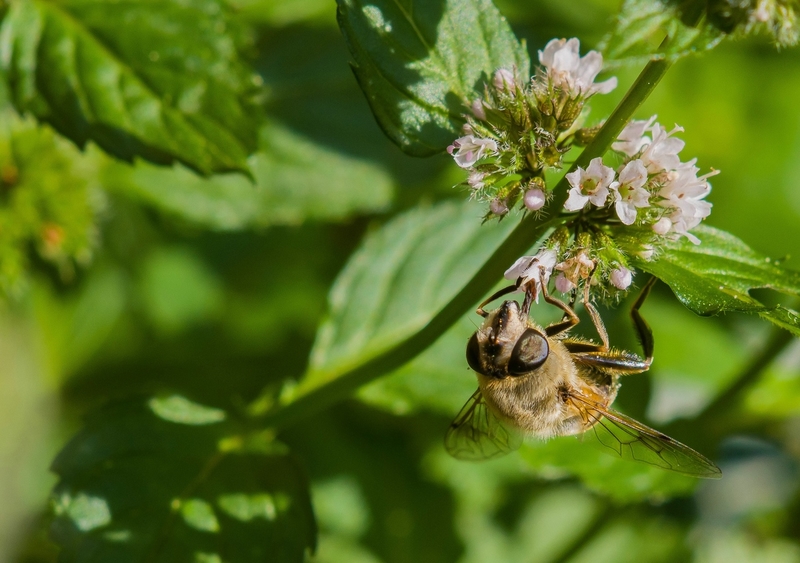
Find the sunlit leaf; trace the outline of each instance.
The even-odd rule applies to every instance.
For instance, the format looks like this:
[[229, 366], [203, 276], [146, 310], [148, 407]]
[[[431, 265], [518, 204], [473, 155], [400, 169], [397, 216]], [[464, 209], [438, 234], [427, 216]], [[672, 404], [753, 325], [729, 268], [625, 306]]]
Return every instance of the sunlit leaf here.
[[212, 229], [227, 230], [261, 227], [276, 224], [297, 224], [310, 219], [339, 220], [356, 213], [375, 212], [386, 209], [393, 195], [392, 179], [381, 168], [368, 162], [326, 149], [276, 124], [271, 124], [261, 129], [259, 151], [248, 159], [256, 184], [239, 174], [223, 174], [203, 178], [180, 166], [169, 169], [140, 162], [133, 166], [114, 164], [107, 173], [109, 186], [177, 216]]
[[[684, 23], [698, 18], [695, 12], [706, 8], [698, 2], [680, 3], [670, 0], [626, 0], [619, 14], [613, 31], [605, 38], [601, 46], [608, 66], [618, 64], [643, 64], [652, 58], [665, 58], [674, 59], [713, 48], [724, 37], [724, 33], [707, 22], [704, 17], [697, 25], [688, 25]], [[670, 39], [665, 43], [661, 43], [666, 37]]]
[[179, 161], [203, 173], [238, 170], [247, 172], [246, 156], [255, 149], [259, 114], [252, 99], [256, 90], [251, 74], [238, 59], [238, 42], [224, 4], [216, 0], [145, 0], [120, 2], [112, 0], [70, 0], [58, 3], [44, 0], [21, 0], [12, 3], [0, 29], [0, 53], [16, 109], [48, 122], [82, 148], [90, 139], [116, 157], [128, 159], [138, 156], [161, 164]]
[[197, 255], [186, 249], [176, 248], [160, 248], [148, 257], [144, 265], [140, 286], [141, 299], [144, 309], [157, 329], [167, 334], [173, 334], [193, 324], [198, 324], [213, 317], [222, 306], [224, 297], [221, 283]]
[[426, 156], [443, 150], [459, 133], [464, 114], [473, 100], [480, 96], [484, 85], [495, 70], [515, 67], [521, 76], [528, 76], [530, 63], [525, 47], [516, 38], [507, 23], [490, 0], [445, 0], [433, 2], [425, 0], [379, 1], [339, 0], [339, 23], [354, 59], [353, 69], [377, 120], [384, 131], [403, 151], [416, 156]]
[[783, 268], [777, 262], [754, 251], [733, 235], [707, 226], [700, 226], [693, 231], [702, 242], [698, 246], [685, 239], [672, 243], [653, 261], [637, 260], [636, 265], [667, 283], [681, 302], [691, 310], [700, 315], [713, 315], [728, 312], [756, 313], [777, 325], [800, 336], [800, 318], [796, 312], [782, 306], [770, 307], [761, 303], [749, 294], [750, 290], [757, 288], [769, 288], [788, 295], [800, 296], [800, 273]]
[[251, 446], [226, 419], [224, 411], [195, 403], [177, 395], [121, 404], [95, 413], [81, 432], [61, 451], [52, 468], [61, 478], [52, 495], [54, 518], [52, 532], [65, 560], [80, 562], [152, 561], [156, 562], [195, 561], [301, 561], [304, 552], [315, 545], [315, 529], [307, 483], [294, 458], [267, 444]]
[[573, 476], [578, 478], [589, 488], [622, 502], [634, 502], [649, 498], [655, 500], [690, 494], [698, 484], [698, 479], [645, 464], [622, 459], [610, 450], [606, 452], [602, 446], [586, 438], [566, 436], [545, 441], [528, 440], [521, 450], [521, 456], [538, 475], [545, 478], [564, 478]]
[[473, 202], [458, 203], [446, 203], [428, 208], [419, 208], [400, 216], [370, 235], [353, 255], [331, 290], [329, 318], [320, 327], [312, 354], [309, 372], [301, 386], [313, 387], [337, 377], [339, 373], [376, 355], [413, 334], [427, 323], [478, 269], [517, 222], [513, 217], [499, 223], [480, 224], [481, 208]]
[[[477, 387], [477, 380], [474, 373], [469, 368], [465, 359], [465, 349], [467, 341], [475, 329], [475, 325], [465, 318], [440, 337], [431, 347], [395, 372], [380, 378], [359, 389], [358, 394], [359, 399], [374, 406], [380, 407], [396, 414], [408, 414], [422, 410], [435, 412], [454, 418], [461, 408]], [[475, 315], [475, 323], [482, 319]]]

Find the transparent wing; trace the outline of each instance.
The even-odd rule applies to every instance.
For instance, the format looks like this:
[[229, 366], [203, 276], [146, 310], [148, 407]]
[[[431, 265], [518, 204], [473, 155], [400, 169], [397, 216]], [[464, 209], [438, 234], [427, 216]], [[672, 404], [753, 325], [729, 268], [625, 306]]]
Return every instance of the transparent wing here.
[[643, 462], [669, 470], [701, 478], [720, 478], [722, 474], [720, 469], [711, 461], [691, 448], [631, 418], [609, 409], [583, 396], [574, 394], [569, 397], [572, 403], [582, 414], [586, 420], [595, 423], [592, 429], [598, 441], [625, 459]]
[[519, 448], [522, 442], [522, 436], [518, 433], [505, 427], [492, 413], [488, 407], [479, 388], [466, 403], [448, 430], [445, 436], [445, 448], [449, 454], [458, 459], [465, 460], [485, 460], [500, 457]]

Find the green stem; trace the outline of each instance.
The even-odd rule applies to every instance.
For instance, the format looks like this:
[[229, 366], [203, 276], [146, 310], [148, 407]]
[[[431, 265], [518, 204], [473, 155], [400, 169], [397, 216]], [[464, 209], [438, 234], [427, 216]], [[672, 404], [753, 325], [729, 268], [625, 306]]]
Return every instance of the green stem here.
[[760, 353], [747, 364], [741, 372], [726, 389], [711, 402], [692, 422], [693, 424], [703, 426], [716, 420], [728, 409], [735, 405], [738, 401], [758, 380], [761, 373], [789, 344], [795, 340], [795, 336], [789, 331], [777, 327], [773, 327]]
[[604, 530], [612, 520], [612, 516], [619, 517], [621, 511], [618, 509], [613, 511], [610, 505], [604, 505], [598, 512], [586, 528], [577, 536], [573, 540], [569, 545], [553, 559], [549, 563], [566, 563], [570, 561], [584, 548]]
[[[284, 428], [349, 396], [359, 387], [402, 366], [433, 344], [442, 334], [490, 291], [504, 270], [551, 229], [565, 222], [569, 217], [558, 215], [543, 222], [533, 215], [527, 215], [454, 298], [418, 332], [385, 352], [346, 372], [339, 374], [329, 382], [294, 396], [290, 401], [265, 414], [265, 423], [270, 426]], [[650, 61], [597, 135], [576, 160], [569, 171], [581, 167], [586, 168], [591, 160], [606, 152], [637, 109], [652, 91], [671, 65], [667, 60]], [[567, 198], [568, 182], [565, 175], [556, 186], [550, 208], [560, 210]]]

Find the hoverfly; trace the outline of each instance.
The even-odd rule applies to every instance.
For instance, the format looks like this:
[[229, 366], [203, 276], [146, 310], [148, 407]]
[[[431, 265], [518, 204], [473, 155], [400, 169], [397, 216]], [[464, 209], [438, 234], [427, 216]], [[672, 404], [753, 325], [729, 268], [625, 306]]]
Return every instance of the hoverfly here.
[[522, 307], [514, 300], [505, 300], [498, 309], [488, 312], [483, 309], [490, 302], [517, 289], [515, 285], [501, 290], [482, 303], [476, 312], [486, 319], [467, 344], [466, 355], [469, 366], [476, 372], [479, 386], [447, 431], [445, 445], [448, 452], [456, 458], [470, 460], [492, 459], [513, 451], [521, 445], [523, 434], [546, 439], [555, 436], [577, 435], [592, 430], [600, 442], [624, 458], [643, 462], [696, 477], [719, 478], [721, 470], [703, 455], [664, 434], [609, 408], [618, 393], [620, 376], [644, 372], [651, 366], [653, 355], [653, 339], [651, 330], [639, 311], [656, 278], [651, 278], [630, 311], [644, 351], [644, 359], [635, 354], [610, 348], [607, 332], [598, 312], [589, 300], [587, 281], [583, 302], [601, 339], [601, 345], [567, 334], [580, 321], [571, 306], [548, 294], [545, 282], [540, 285], [545, 302], [564, 310], [562, 320], [543, 328], [530, 319], [529, 312], [537, 288], [528, 285]]

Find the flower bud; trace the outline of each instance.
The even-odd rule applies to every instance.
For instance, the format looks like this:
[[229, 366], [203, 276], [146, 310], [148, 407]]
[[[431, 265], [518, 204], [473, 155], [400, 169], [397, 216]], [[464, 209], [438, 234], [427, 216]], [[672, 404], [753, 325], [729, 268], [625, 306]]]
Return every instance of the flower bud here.
[[653, 256], [655, 251], [652, 245], [645, 244], [647, 245], [642, 245], [641, 250], [637, 253], [639, 257], [645, 260], [649, 261]]
[[667, 234], [672, 227], [672, 222], [668, 217], [663, 217], [652, 225], [652, 230], [657, 234], [662, 236]]
[[481, 99], [477, 99], [472, 103], [471, 108], [473, 114], [476, 118], [480, 120], [485, 121], [487, 118], [483, 101]]
[[526, 191], [523, 198], [523, 201], [526, 208], [531, 211], [536, 211], [542, 208], [546, 204], [546, 199], [544, 191], [538, 188], [533, 188]]
[[557, 277], [555, 281], [555, 289], [562, 293], [567, 293], [577, 286], [565, 276], [564, 273], [560, 273]]
[[498, 198], [496, 198], [491, 201], [490, 205], [490, 209], [491, 213], [501, 216], [508, 213], [508, 208], [505, 202]]
[[632, 274], [630, 270], [622, 266], [612, 271], [610, 277], [611, 283], [620, 290], [625, 290], [631, 285], [632, 279]]
[[584, 128], [578, 129], [575, 133], [575, 143], [579, 146], [585, 146], [592, 142], [601, 128], [603, 126], [599, 125], [594, 127], [588, 128]]
[[514, 73], [507, 69], [500, 69], [495, 72], [493, 79], [493, 86], [499, 91], [503, 91], [513, 95], [516, 91], [516, 83]]

